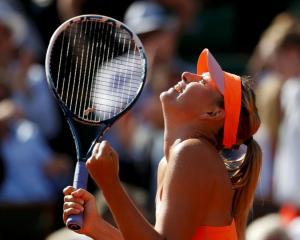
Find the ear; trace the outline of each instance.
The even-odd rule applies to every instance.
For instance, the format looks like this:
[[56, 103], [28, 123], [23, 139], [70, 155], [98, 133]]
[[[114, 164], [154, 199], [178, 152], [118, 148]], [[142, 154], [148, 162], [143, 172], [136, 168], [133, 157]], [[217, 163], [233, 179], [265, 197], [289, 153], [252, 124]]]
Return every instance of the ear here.
[[204, 119], [216, 120], [220, 120], [224, 118], [225, 117], [225, 113], [224, 109], [217, 107], [219, 108], [217, 108], [212, 111], [208, 111], [202, 114], [201, 118]]

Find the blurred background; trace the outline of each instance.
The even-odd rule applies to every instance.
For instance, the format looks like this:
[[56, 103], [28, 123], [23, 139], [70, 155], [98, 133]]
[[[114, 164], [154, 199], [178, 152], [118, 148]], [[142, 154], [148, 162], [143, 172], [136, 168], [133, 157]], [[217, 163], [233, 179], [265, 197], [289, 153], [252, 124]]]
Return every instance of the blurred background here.
[[[134, 200], [150, 222], [154, 222], [154, 208], [156, 185], [156, 168], [163, 155], [163, 121], [158, 95], [164, 90], [178, 82], [183, 71], [195, 72], [197, 58], [203, 48], [209, 48], [225, 71], [252, 77], [257, 96], [257, 102], [262, 122], [261, 127], [255, 136], [263, 151], [263, 167], [247, 230], [247, 240], [265, 240], [300, 239], [300, 147], [300, 23], [300, 0], [249, 1], [227, 0], [152, 0], [144, 1], [122, 0], [0, 0], [0, 240], [11, 240], [25, 238], [31, 240], [89, 239], [75, 234], [64, 228], [62, 219], [63, 187], [72, 184], [73, 172], [76, 161], [75, 146], [69, 129], [46, 83], [44, 64], [45, 54], [50, 37], [60, 24], [71, 17], [82, 14], [99, 14], [112, 17], [123, 22], [139, 35], [145, 47], [149, 65], [146, 87], [140, 99], [130, 112], [117, 122], [105, 137], [120, 154], [120, 176]], [[91, 180], [88, 189], [98, 197], [99, 209], [105, 218], [113, 223], [110, 213], [101, 194]]]

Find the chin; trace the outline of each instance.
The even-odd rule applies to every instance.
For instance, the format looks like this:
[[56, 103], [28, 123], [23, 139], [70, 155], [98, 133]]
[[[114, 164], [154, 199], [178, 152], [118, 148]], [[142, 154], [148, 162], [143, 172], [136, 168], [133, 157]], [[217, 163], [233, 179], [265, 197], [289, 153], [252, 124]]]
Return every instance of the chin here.
[[163, 91], [160, 95], [160, 99], [162, 102], [168, 99], [176, 99], [177, 95], [178, 97], [178, 92], [172, 87], [173, 88], [169, 88], [167, 91]]
[[162, 92], [160, 95], [160, 99], [163, 109], [167, 109], [169, 110], [175, 108], [176, 108], [177, 102], [178, 92], [173, 88], [171, 88], [166, 91]]
[[160, 100], [162, 105], [166, 105], [167, 104], [168, 106], [168, 102], [170, 102], [172, 98], [171, 97], [170, 90], [166, 91], [161, 92], [160, 96]]

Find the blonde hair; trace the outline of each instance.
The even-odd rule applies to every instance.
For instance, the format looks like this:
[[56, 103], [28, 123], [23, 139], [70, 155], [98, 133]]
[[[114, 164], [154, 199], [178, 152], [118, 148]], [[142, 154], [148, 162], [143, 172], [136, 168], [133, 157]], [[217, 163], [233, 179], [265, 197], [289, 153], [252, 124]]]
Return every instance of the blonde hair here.
[[237, 140], [237, 144], [234, 148], [238, 148], [241, 143], [247, 144], [247, 150], [242, 160], [238, 160], [240, 163], [238, 167], [233, 171], [226, 162], [231, 162], [233, 161], [224, 159], [225, 165], [229, 172], [233, 188], [235, 191], [232, 206], [232, 213], [235, 220], [239, 240], [245, 240], [245, 230], [250, 209], [251, 209], [258, 180], [261, 167], [262, 157], [262, 153], [260, 147], [252, 137], [253, 135], [258, 129], [260, 125], [260, 120], [255, 101], [255, 95], [249, 79], [242, 77], [242, 101]]

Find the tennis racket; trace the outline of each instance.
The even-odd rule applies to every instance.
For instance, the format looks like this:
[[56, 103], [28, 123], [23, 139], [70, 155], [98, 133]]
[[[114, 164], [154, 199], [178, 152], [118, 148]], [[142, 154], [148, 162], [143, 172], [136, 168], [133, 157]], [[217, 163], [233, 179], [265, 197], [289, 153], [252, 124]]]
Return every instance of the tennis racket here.
[[[76, 148], [77, 161], [74, 176], [73, 187], [87, 189], [88, 174], [85, 163], [91, 152], [95, 143], [101, 141], [104, 132], [110, 128], [114, 122], [132, 107], [140, 95], [144, 85], [146, 77], [147, 64], [144, 49], [140, 40], [128, 27], [119, 21], [106, 16], [96, 15], [81, 15], [70, 19], [60, 25], [51, 37], [47, 50], [45, 63], [48, 85], [53, 92], [63, 112], [72, 133]], [[67, 227], [75, 231], [82, 228], [83, 214], [70, 216], [66, 223]]]

